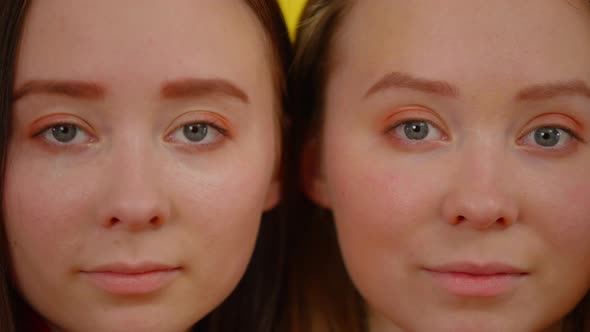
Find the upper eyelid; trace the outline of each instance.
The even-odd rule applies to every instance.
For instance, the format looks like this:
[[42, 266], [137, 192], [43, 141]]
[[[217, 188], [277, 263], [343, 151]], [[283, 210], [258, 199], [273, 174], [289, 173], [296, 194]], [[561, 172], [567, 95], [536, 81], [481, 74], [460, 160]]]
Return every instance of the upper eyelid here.
[[406, 119], [395, 122], [394, 124], [389, 127], [394, 128], [395, 128], [403, 124], [411, 122], [425, 122], [437, 128], [437, 129], [440, 127], [431, 121], [426, 119], [422, 119], [416, 118], [414, 119]]
[[[404, 122], [413, 121], [424, 121], [429, 123], [445, 133], [447, 132], [448, 125], [437, 113], [433, 111], [429, 108], [424, 106], [414, 105], [416, 106], [407, 106], [400, 109], [394, 113], [387, 116], [384, 120], [387, 123], [391, 123], [392, 119], [396, 119], [399, 117], [403, 117], [394, 122], [396, 126]], [[388, 128], [393, 128], [393, 125], [388, 125]], [[403, 115], [407, 113], [409, 115]]]
[[177, 126], [173, 127], [174, 128], [168, 132], [170, 133], [165, 134], [165, 137], [168, 138], [178, 131], [183, 129], [186, 126], [191, 124], [195, 124], [202, 123], [207, 125], [211, 127], [221, 135], [228, 137], [228, 130], [220, 126], [213, 122], [205, 120], [200, 120], [202, 121], [196, 120], [198, 121], [189, 121], [182, 123]]
[[41, 118], [33, 122], [31, 126], [30, 133], [28, 133], [32, 136], [36, 136], [53, 127], [60, 125], [72, 125], [82, 130], [89, 135], [93, 136], [92, 132], [96, 130], [91, 125], [79, 117], [67, 114], [53, 114]]
[[[228, 120], [221, 116], [213, 112], [207, 111], [190, 111], [182, 114], [173, 119], [170, 125], [166, 128], [164, 136], [167, 137], [177, 130], [187, 125], [195, 123], [207, 123], [213, 127], [225, 136], [232, 137], [233, 129]], [[183, 118], [188, 118], [184, 120]]]

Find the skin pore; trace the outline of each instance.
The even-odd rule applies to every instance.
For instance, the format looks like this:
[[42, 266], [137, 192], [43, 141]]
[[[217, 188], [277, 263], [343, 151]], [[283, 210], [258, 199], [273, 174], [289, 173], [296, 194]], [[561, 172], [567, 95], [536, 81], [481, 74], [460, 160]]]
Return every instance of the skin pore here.
[[266, 36], [255, 14], [243, 1], [208, 1], [194, 0], [144, 2], [58, 0], [33, 2], [28, 11], [17, 61], [12, 131], [5, 182], [5, 220], [15, 279], [23, 298], [58, 331], [185, 331], [225, 299], [243, 275], [255, 244], [261, 213], [275, 205], [278, 197], [275, 173], [279, 149], [277, 97]]
[[493, 1], [376, 0], [356, 2], [340, 26], [331, 51], [331, 70], [327, 80], [316, 172], [306, 191], [315, 202], [332, 210], [342, 255], [351, 278], [368, 305], [371, 332], [414, 331], [494, 331], [559, 331], [559, 321], [582, 299], [590, 286], [590, 206], [590, 174], [587, 170], [590, 163], [590, 42], [590, 23], [588, 5], [582, 1]]

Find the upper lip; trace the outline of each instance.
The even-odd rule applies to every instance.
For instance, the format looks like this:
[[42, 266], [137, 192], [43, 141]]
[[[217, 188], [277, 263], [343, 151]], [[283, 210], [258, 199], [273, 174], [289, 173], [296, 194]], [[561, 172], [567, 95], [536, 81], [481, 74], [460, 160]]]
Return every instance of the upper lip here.
[[106, 273], [129, 274], [138, 274], [154, 272], [166, 271], [175, 270], [180, 268], [179, 266], [161, 263], [151, 262], [144, 262], [140, 263], [113, 263], [101, 265], [92, 268], [87, 270], [83, 270], [82, 272], [95, 273]]
[[485, 275], [508, 274], [526, 274], [527, 272], [510, 264], [493, 262], [489, 263], [458, 262], [454, 263], [449, 263], [426, 268], [428, 271], [440, 273], [462, 273], [476, 275]]

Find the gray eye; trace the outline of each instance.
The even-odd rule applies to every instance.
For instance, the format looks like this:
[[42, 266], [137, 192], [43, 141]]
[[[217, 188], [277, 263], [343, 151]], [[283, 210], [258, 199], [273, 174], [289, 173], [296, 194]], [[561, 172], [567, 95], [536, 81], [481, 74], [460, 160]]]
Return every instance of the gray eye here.
[[534, 138], [536, 143], [541, 146], [546, 147], [551, 147], [555, 146], [559, 143], [561, 136], [561, 132], [558, 128], [552, 127], [541, 127], [543, 128], [536, 129], [534, 133]]
[[58, 125], [51, 127], [51, 133], [54, 138], [59, 142], [63, 143], [67, 143], [73, 141], [77, 134], [78, 130], [77, 126], [64, 124], [62, 125]]
[[410, 121], [403, 124], [404, 133], [407, 138], [411, 140], [422, 140], [428, 136], [429, 132], [429, 126], [427, 122], [423, 121]]
[[195, 142], [199, 142], [206, 138], [206, 137], [208, 133], [208, 127], [210, 127], [206, 124], [200, 123], [194, 123], [196, 124], [185, 125], [183, 128], [183, 133], [186, 138], [190, 141]]

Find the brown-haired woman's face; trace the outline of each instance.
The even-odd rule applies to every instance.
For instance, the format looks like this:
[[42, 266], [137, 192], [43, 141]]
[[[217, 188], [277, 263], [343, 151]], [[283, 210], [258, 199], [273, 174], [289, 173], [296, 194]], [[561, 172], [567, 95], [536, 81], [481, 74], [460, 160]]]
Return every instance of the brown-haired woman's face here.
[[357, 2], [338, 33], [333, 54], [334, 68], [328, 80], [319, 170], [308, 191], [316, 201], [332, 209], [344, 259], [353, 280], [369, 305], [374, 331], [538, 331], [550, 328], [573, 308], [590, 288], [590, 27], [590, 10], [583, 1], [549, 0], [498, 1], [476, 0], [376, 0]]
[[212, 1], [106, 1], [55, 0], [33, 2], [27, 17], [17, 68], [13, 131], [10, 145], [5, 193], [6, 224], [16, 280], [24, 298], [59, 331], [184, 331], [220, 303], [232, 290], [245, 270], [253, 248], [262, 212], [276, 202], [274, 171], [277, 149], [276, 92], [271, 67], [270, 52], [262, 25], [245, 2], [236, 0]]

